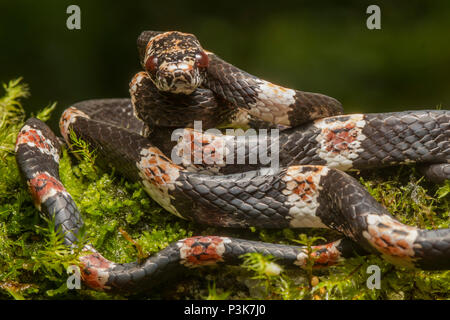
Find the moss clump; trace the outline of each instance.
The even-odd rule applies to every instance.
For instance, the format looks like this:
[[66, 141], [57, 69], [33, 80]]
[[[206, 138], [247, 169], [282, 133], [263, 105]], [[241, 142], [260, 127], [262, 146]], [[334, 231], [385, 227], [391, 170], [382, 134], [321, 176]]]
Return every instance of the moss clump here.
[[[233, 267], [214, 267], [197, 270], [187, 270], [184, 278], [132, 298], [161, 298], [176, 299], [195, 298], [216, 299], [257, 298], [272, 299], [449, 299], [450, 272], [429, 272], [408, 270], [395, 267], [375, 256], [353, 258], [327, 270], [285, 271], [279, 269], [270, 257], [252, 254], [243, 257], [243, 268]], [[60, 169], [61, 179], [76, 201], [85, 222], [84, 239], [91, 241], [98, 250], [108, 258], [117, 262], [128, 262], [143, 258], [160, 250], [175, 240], [193, 235], [214, 234], [244, 237], [266, 241], [292, 244], [299, 241], [308, 244], [322, 240], [317, 237], [336, 238], [336, 233], [320, 230], [296, 231], [287, 229], [278, 231], [256, 230], [233, 230], [206, 228], [170, 215], [153, 202], [137, 184], [131, 184], [111, 173], [103, 172], [95, 166], [95, 152], [91, 154], [81, 140], [74, 144], [81, 161], [73, 161], [64, 149]], [[4, 85], [5, 92], [0, 101], [0, 299], [85, 299], [124, 298], [86, 289], [68, 290], [66, 284], [68, 266], [77, 263], [79, 253], [68, 250], [54, 231], [52, 222], [42, 218], [34, 207], [25, 185], [19, 175], [14, 156], [14, 145], [17, 134], [27, 117], [20, 101], [28, 96], [28, 88], [17, 79]], [[412, 167], [383, 169], [383, 177], [375, 173], [357, 175], [377, 200], [381, 202], [402, 222], [424, 228], [444, 228], [449, 226], [449, 205], [450, 183], [440, 187], [427, 184]], [[369, 275], [366, 271], [369, 265], [378, 265], [381, 270], [381, 290], [367, 289], [366, 282]], [[43, 120], [48, 120], [55, 104], [45, 108], [35, 116]]]

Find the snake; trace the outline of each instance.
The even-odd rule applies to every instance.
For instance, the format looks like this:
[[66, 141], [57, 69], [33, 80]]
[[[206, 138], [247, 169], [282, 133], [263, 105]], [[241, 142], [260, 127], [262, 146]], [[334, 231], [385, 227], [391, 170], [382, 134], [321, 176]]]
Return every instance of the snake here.
[[[128, 263], [116, 263], [105, 258], [90, 243], [83, 246], [80, 261], [83, 283], [92, 289], [110, 292], [131, 292], [144, 291], [190, 268], [221, 264], [240, 265], [243, 253], [258, 253], [273, 256], [278, 264], [287, 268], [304, 268], [313, 258], [314, 268], [328, 267], [354, 255], [376, 254], [397, 266], [427, 270], [446, 270], [450, 268], [450, 229], [421, 229], [401, 223], [353, 177], [345, 171], [380, 168], [411, 163], [421, 165], [423, 174], [434, 183], [442, 183], [450, 178], [450, 110], [430, 110], [361, 114], [344, 114], [342, 104], [333, 97], [282, 87], [245, 72], [203, 48], [195, 35], [176, 31], [143, 31], [137, 41], [139, 60], [143, 70], [133, 77], [129, 86], [130, 98], [98, 99], [78, 102], [66, 109], [60, 119], [59, 126], [66, 145], [71, 148], [71, 133], [84, 140], [96, 154], [96, 163], [105, 169], [112, 168], [131, 181], [139, 182], [152, 199], [168, 212], [203, 225], [234, 228], [326, 228], [339, 232], [343, 237], [333, 242], [316, 245], [309, 252], [305, 246], [270, 243], [222, 236], [194, 236], [176, 241], [157, 253], [142, 260]], [[17, 163], [36, 207], [45, 215], [53, 219], [67, 247], [77, 247], [83, 220], [75, 202], [59, 178], [59, 164], [62, 142], [46, 124], [36, 118], [29, 118], [19, 132], [15, 147]], [[266, 161], [251, 161], [258, 152], [258, 143], [265, 146], [271, 159], [278, 159], [277, 167]], [[258, 129], [261, 134], [221, 134], [225, 128]], [[239, 150], [241, 157], [230, 157]], [[202, 129], [195, 128], [201, 120]]]

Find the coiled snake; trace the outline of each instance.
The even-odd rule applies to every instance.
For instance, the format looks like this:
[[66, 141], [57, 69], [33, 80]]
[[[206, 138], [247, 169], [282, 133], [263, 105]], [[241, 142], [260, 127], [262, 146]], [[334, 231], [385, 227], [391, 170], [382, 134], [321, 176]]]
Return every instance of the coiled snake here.
[[[60, 121], [61, 133], [70, 147], [69, 130], [73, 131], [97, 151], [99, 165], [113, 165], [119, 173], [134, 181], [140, 181], [149, 195], [170, 213], [208, 225], [245, 228], [250, 226], [267, 228], [304, 227], [331, 228], [342, 233], [345, 238], [328, 244], [316, 246], [314, 253], [316, 266], [330, 266], [345, 257], [364, 252], [379, 254], [395, 264], [426, 269], [448, 269], [450, 265], [450, 229], [423, 230], [400, 223], [353, 178], [342, 171], [353, 169], [365, 169], [405, 163], [422, 163], [426, 165], [425, 175], [433, 181], [441, 182], [450, 177], [450, 110], [341, 115], [343, 106], [336, 100], [321, 94], [304, 92], [281, 87], [244, 72], [202, 48], [195, 36], [178, 32], [157, 32], [145, 31], [138, 37], [138, 50], [144, 71], [136, 74], [130, 84], [131, 99], [111, 99], [82, 101], [65, 110]], [[163, 276], [177, 273], [179, 269], [219, 263], [238, 264], [242, 253], [255, 252], [274, 255], [280, 265], [304, 267], [308, 258], [304, 247], [275, 244], [216, 236], [198, 236], [180, 240], [142, 262], [119, 264], [107, 260], [89, 245], [84, 248], [88, 253], [81, 258], [83, 281], [94, 289], [110, 291], [130, 291], [148, 288]], [[37, 119], [29, 119], [18, 135], [16, 145], [16, 159], [37, 207], [54, 219], [68, 246], [76, 246], [78, 232], [83, 223], [75, 203], [60, 181], [58, 172], [60, 149], [58, 139], [47, 126]], [[192, 129], [196, 120], [201, 120], [204, 129], [226, 125], [244, 127], [281, 129], [278, 135], [258, 137], [268, 148], [276, 145], [280, 169], [246, 161], [208, 161], [207, 157], [222, 160], [237, 149], [239, 136], [200, 133]], [[241, 156], [248, 161], [255, 153], [255, 135], [244, 139]], [[182, 128], [176, 141], [171, 140], [170, 133], [177, 128]], [[191, 161], [198, 151], [202, 155], [199, 162]], [[171, 152], [181, 160], [176, 163], [170, 159]]]

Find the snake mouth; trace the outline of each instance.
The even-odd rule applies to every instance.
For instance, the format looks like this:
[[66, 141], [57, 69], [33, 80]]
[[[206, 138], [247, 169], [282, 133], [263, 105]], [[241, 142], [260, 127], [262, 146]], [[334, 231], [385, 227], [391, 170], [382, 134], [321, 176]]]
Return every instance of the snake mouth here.
[[194, 68], [188, 71], [180, 69], [175, 70], [170, 72], [162, 72], [157, 74], [157, 78], [155, 84], [160, 91], [173, 93], [176, 94], [184, 94], [188, 95], [195, 91], [199, 87], [201, 83], [200, 74]]
[[174, 93], [192, 94], [191, 93], [196, 90], [196, 86], [191, 83], [186, 83], [185, 81], [181, 80], [175, 80], [172, 85], [170, 91]]

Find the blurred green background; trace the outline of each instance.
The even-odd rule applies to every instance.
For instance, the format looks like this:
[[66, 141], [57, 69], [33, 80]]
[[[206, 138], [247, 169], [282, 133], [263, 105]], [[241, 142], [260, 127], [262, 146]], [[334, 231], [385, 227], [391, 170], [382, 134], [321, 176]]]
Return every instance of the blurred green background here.
[[[205, 48], [214, 52], [226, 60], [247, 71], [278, 84], [303, 90], [324, 93], [340, 100], [347, 112], [375, 112], [430, 108], [441, 105], [443, 109], [450, 109], [450, 1], [298, 1], [292, 2], [274, 1], [168, 1], [164, 0], [136, 1], [10, 1], [0, 0], [0, 82], [20, 76], [30, 85], [32, 96], [26, 103], [27, 111], [32, 112], [54, 101], [58, 101], [58, 109], [50, 123], [54, 129], [60, 113], [72, 103], [86, 99], [128, 96], [128, 81], [140, 69], [135, 42], [141, 30], [178, 30], [196, 34]], [[66, 25], [66, 7], [75, 3], [81, 7], [81, 30], [67, 30]], [[374, 3], [381, 7], [381, 30], [367, 30], [366, 25], [366, 7]]]

